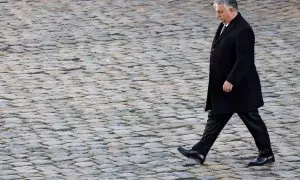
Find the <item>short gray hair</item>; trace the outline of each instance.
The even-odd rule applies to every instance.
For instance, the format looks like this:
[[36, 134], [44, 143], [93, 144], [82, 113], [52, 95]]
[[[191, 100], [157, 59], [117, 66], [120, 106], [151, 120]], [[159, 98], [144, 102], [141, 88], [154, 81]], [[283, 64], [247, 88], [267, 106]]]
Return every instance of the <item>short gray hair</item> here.
[[222, 4], [227, 8], [233, 8], [237, 10], [238, 10], [238, 5], [236, 0], [214, 0], [214, 5], [217, 4]]

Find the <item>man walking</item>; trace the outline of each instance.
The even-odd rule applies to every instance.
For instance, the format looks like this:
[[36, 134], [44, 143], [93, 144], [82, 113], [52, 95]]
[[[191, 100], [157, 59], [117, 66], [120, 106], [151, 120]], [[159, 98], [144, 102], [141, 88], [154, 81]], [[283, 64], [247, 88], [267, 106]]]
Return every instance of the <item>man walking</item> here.
[[185, 156], [193, 159], [203, 164], [210, 149], [221, 131], [234, 113], [237, 113], [252, 135], [259, 151], [258, 157], [254, 160], [248, 163], [249, 166], [258, 166], [274, 162], [275, 160], [271, 147], [269, 135], [266, 127], [258, 112], [258, 108], [264, 105], [262, 96], [261, 87], [259, 78], [254, 61], [254, 50], [255, 38], [254, 33], [251, 27], [238, 11], [238, 6], [236, 0], [215, 0], [214, 5], [217, 17], [221, 21], [212, 44], [210, 59], [210, 68], [208, 89], [206, 106], [205, 110], [209, 111], [207, 123], [201, 140], [190, 149], [185, 149], [179, 146], [178, 151]]

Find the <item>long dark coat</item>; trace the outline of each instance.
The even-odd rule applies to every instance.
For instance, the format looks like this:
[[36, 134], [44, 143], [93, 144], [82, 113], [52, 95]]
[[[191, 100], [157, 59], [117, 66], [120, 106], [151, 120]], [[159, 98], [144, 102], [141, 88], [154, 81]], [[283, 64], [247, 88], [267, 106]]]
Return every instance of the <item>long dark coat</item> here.
[[[223, 26], [222, 22], [219, 26], [212, 44], [210, 60], [209, 82], [206, 106], [205, 111], [210, 110], [214, 114], [241, 112], [245, 112], [257, 109], [264, 104], [262, 96], [260, 81], [256, 68], [254, 60], [254, 50], [255, 38], [253, 30], [244, 18], [239, 14], [233, 19], [220, 36], [219, 35]], [[226, 80], [233, 84], [233, 88], [231, 92], [227, 93], [223, 91], [223, 85]]]

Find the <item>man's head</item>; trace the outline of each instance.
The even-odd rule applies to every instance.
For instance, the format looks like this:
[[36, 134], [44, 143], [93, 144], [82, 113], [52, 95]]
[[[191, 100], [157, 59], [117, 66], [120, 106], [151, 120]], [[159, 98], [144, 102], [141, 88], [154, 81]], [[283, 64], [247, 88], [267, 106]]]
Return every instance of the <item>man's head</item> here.
[[217, 18], [225, 24], [228, 24], [236, 15], [238, 11], [238, 7], [237, 2], [236, 0], [214, 0], [214, 5], [216, 13]]

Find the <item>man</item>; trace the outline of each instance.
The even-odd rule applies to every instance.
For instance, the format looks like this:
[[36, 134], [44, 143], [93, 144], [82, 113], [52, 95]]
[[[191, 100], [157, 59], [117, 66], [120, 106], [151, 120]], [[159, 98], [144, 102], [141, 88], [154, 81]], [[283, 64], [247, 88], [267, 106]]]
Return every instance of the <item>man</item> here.
[[212, 44], [210, 62], [209, 84], [208, 89], [206, 106], [205, 110], [209, 111], [207, 123], [201, 140], [190, 149], [185, 149], [179, 146], [178, 151], [185, 156], [193, 159], [203, 164], [210, 149], [221, 131], [234, 113], [237, 113], [248, 129], [254, 138], [259, 154], [257, 158], [247, 164], [250, 166], [258, 166], [274, 162], [275, 160], [271, 147], [268, 131], [258, 112], [258, 108], [264, 105], [262, 95], [260, 82], [254, 61], [254, 49], [255, 39], [253, 30], [247, 22], [238, 11], [238, 6], [236, 0], [215, 0], [214, 5], [217, 17], [221, 21]]

